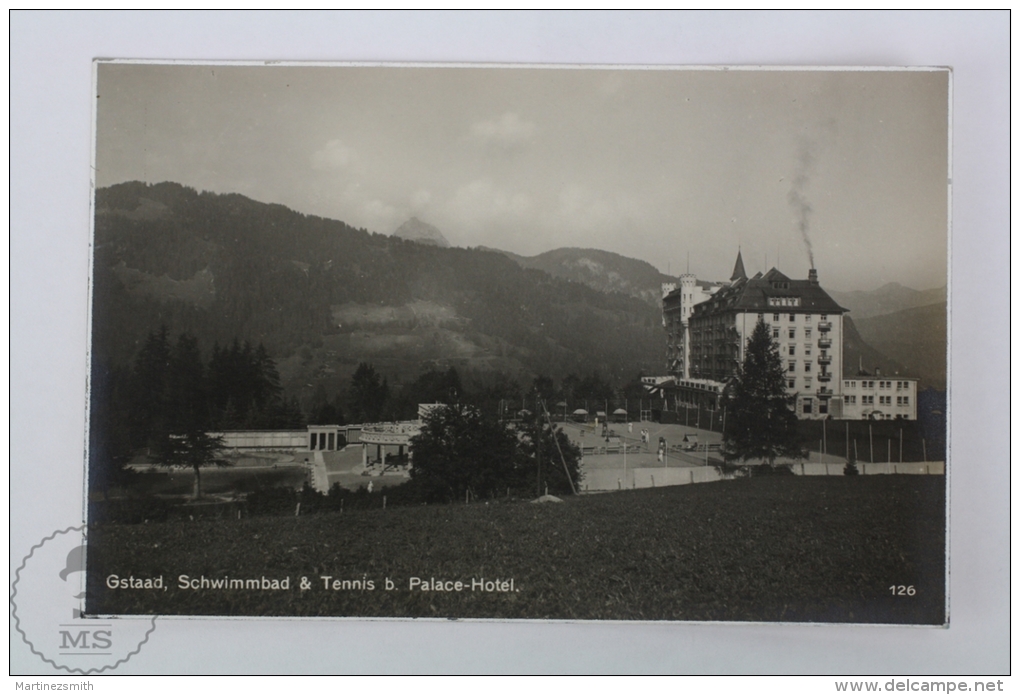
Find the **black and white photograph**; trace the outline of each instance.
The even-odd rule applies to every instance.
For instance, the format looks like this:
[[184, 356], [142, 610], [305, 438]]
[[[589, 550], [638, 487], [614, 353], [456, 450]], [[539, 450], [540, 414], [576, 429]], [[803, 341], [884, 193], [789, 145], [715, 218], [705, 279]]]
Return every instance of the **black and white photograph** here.
[[134, 687], [134, 676], [187, 675], [195, 692], [222, 687], [221, 676], [403, 674], [681, 674], [692, 693], [750, 675], [804, 691], [1001, 690], [1010, 662], [1009, 286], [1009, 12], [999, 11], [523, 11], [12, 11], [10, 90], [10, 674], [16, 689]]
[[946, 624], [946, 420], [950, 74], [948, 69], [654, 69], [98, 62], [96, 76], [86, 614]]

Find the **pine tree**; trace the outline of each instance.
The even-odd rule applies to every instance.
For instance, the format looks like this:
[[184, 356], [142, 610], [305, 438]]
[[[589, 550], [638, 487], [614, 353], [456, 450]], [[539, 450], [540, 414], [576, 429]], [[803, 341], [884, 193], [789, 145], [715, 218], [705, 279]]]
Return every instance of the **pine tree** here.
[[746, 346], [745, 358], [729, 388], [729, 394], [726, 401], [727, 415], [724, 437], [724, 455], [727, 461], [763, 460], [773, 467], [777, 457], [803, 458], [805, 454], [799, 438], [797, 418], [791, 406], [791, 397], [785, 393], [786, 377], [778, 347], [773, 341], [767, 325], [760, 318]]
[[170, 360], [168, 376], [167, 414], [170, 431], [177, 433], [205, 429], [208, 425], [205, 372], [196, 338], [187, 334], [181, 334], [173, 350]]
[[136, 446], [152, 446], [153, 442], [162, 438], [169, 432], [168, 411], [170, 365], [171, 365], [171, 347], [166, 325], [148, 336], [136, 359], [131, 377], [130, 396], [131, 405], [130, 418], [131, 439]]
[[353, 423], [378, 422], [389, 397], [388, 383], [386, 379], [382, 379], [371, 364], [361, 362], [351, 379], [350, 398], [350, 409]]

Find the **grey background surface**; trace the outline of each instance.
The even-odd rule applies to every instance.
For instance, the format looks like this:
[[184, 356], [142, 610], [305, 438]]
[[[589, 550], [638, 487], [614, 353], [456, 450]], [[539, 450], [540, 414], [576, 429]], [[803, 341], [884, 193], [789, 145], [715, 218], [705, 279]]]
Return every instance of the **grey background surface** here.
[[[751, 673], [1003, 673], [1009, 670], [1009, 390], [1009, 304], [1009, 13], [644, 13], [640, 14], [282, 13], [17, 13], [11, 15], [11, 440], [10, 575], [33, 544], [56, 529], [81, 523], [86, 384], [92, 69], [92, 58], [575, 63], [619, 64], [946, 65], [954, 68], [952, 245], [951, 252], [951, 626], [947, 629], [834, 626], [250, 620], [162, 619], [149, 644], [118, 673], [426, 672]], [[45, 665], [26, 648], [11, 625], [11, 673], [46, 673]]]

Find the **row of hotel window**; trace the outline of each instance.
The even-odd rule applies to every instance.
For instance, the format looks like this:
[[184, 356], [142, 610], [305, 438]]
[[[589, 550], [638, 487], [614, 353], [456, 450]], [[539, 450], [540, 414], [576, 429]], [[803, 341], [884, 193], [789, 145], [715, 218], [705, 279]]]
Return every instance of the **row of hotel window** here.
[[[861, 405], [875, 405], [875, 396], [871, 395], [861, 395]], [[910, 406], [910, 401], [909, 396], [896, 396], [896, 406]], [[880, 405], [892, 406], [892, 396], [878, 396]], [[857, 395], [844, 395], [845, 403], [852, 405], [857, 405]]]
[[[893, 381], [884, 381], [862, 380], [860, 382], [861, 388], [868, 389], [874, 389], [877, 383], [879, 389], [889, 389], [893, 388]], [[895, 381], [895, 388], [899, 390], [910, 389], [910, 381]], [[845, 388], [857, 388], [858, 381], [854, 380], [847, 380], [843, 382]]]
[[[772, 316], [772, 322], [779, 322], [781, 319], [781, 314], [775, 312]], [[804, 318], [805, 322], [809, 322], [813, 319], [813, 314], [804, 314]], [[789, 322], [795, 322], [797, 315], [790, 313], [788, 317]], [[820, 321], [827, 321], [828, 319], [827, 314], [822, 314], [818, 316]], [[757, 317], [761, 320], [765, 320], [765, 315], [760, 313]]]
[[[796, 371], [797, 362], [792, 360], [788, 362], [788, 372], [792, 373]], [[812, 361], [804, 361], [804, 372], [812, 372]], [[824, 374], [824, 368], [823, 371]]]
[[[790, 328], [787, 333], [789, 340], [796, 340], [796, 328]], [[808, 339], [812, 337], [812, 327], [804, 327], [804, 337]], [[776, 327], [772, 331], [772, 335], [773, 339], [780, 339], [780, 329]]]
[[[803, 344], [804, 355], [809, 356], [812, 354], [813, 345], [809, 343]], [[788, 355], [792, 356], [796, 355], [796, 344], [788, 344]], [[828, 356], [825, 350], [822, 350], [820, 354], [820, 358], [824, 358]]]

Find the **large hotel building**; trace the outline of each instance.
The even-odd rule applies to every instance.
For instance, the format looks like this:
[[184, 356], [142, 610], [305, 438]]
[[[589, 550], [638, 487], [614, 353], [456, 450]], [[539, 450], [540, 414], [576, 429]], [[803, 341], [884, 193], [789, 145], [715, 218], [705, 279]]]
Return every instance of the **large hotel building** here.
[[[748, 278], [739, 251], [730, 283], [705, 283], [689, 273], [680, 277], [680, 283], [663, 284], [663, 321], [666, 332], [668, 380], [657, 380], [659, 388], [682, 404], [717, 408], [727, 382], [743, 361], [746, 343], [759, 319], [767, 323], [785, 366], [787, 389], [799, 418], [856, 418], [867, 417], [916, 419], [916, 380], [897, 377], [893, 379], [843, 380], [843, 315], [848, 311], [836, 303], [819, 284], [816, 269], [811, 269], [806, 280], [791, 279], [775, 268]], [[889, 408], [861, 407], [864, 394], [854, 393], [852, 399], [844, 399], [845, 386], [855, 391], [872, 381], [897, 385], [897, 389], [882, 397], [881, 403]]]

